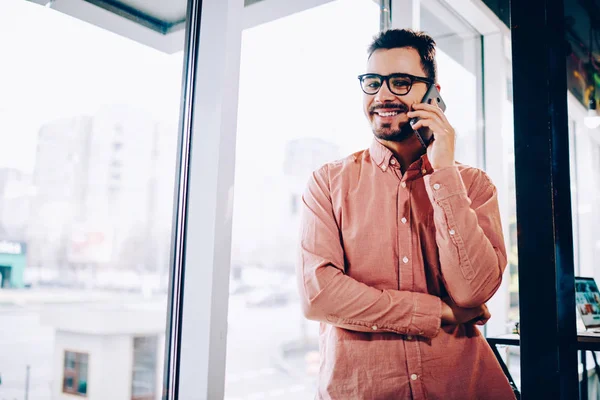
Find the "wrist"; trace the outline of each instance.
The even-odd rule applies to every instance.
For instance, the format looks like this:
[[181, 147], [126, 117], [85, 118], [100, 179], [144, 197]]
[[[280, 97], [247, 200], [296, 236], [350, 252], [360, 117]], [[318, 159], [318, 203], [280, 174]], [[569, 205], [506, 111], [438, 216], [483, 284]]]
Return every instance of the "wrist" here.
[[431, 163], [431, 165], [434, 171], [442, 170], [443, 169], [453, 167], [455, 163], [453, 162], [455, 161], [451, 161], [447, 162], [443, 162], [438, 164]]

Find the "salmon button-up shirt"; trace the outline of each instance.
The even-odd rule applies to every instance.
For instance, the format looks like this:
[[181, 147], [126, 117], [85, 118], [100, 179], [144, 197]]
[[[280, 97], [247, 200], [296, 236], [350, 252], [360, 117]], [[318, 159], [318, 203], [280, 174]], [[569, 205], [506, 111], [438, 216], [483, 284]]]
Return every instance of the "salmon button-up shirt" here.
[[338, 162], [329, 163], [313, 173], [303, 196], [300, 260], [297, 269], [302, 304], [306, 318], [320, 321], [320, 366], [317, 399], [348, 400], [420, 399], [494, 400], [515, 399], [509, 383], [480, 331], [473, 325], [441, 326], [441, 298], [450, 297], [461, 307], [477, 307], [488, 301], [498, 288], [507, 260], [500, 219], [496, 189], [486, 174], [478, 169], [458, 164], [434, 172], [425, 155], [417, 161], [403, 174], [392, 152], [375, 140], [370, 148]]

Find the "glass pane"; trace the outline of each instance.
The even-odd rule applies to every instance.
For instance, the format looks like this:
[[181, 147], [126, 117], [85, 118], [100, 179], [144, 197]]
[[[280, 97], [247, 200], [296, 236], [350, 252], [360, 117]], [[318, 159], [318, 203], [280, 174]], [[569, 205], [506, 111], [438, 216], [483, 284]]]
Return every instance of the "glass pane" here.
[[70, 352], [65, 352], [65, 368], [68, 369], [75, 369], [76, 363], [76, 353]]
[[456, 154], [456, 160], [462, 163], [476, 167], [482, 167], [483, 154], [482, 109], [482, 68], [481, 35], [443, 2], [435, 0], [422, 0], [420, 11], [420, 28], [433, 37], [437, 45], [438, 81], [441, 87], [440, 93], [448, 107], [445, 113], [457, 133]]
[[[50, 2], [48, 8], [28, 1], [0, 0], [0, 15], [7, 16], [0, 27], [0, 53], [16, 62], [4, 63], [0, 77], [0, 266], [10, 273], [10, 289], [0, 289], [0, 398], [21, 399], [26, 383], [26, 369], [30, 367], [29, 399], [42, 400], [62, 398], [63, 385], [72, 393], [85, 394], [91, 398], [130, 399], [132, 382], [115, 386], [115, 380], [132, 379], [133, 337], [141, 331], [156, 338], [154, 354], [162, 354], [164, 346], [171, 231], [181, 88], [183, 35], [173, 41], [175, 47], [164, 50], [165, 35], [155, 42], [148, 28], [130, 20], [127, 34], [145, 43], [117, 34], [108, 11], [84, 2], [74, 11], [70, 2]], [[153, 373], [140, 377], [153, 393], [160, 392], [162, 361], [155, 361]], [[166, 8], [185, 9], [185, 0], [170, 1]], [[97, 26], [71, 16], [75, 14], [101, 25]], [[61, 3], [60, 12], [52, 8]]]
[[66, 377], [64, 381], [64, 385], [66, 389], [73, 389], [74, 383], [74, 379], [71, 377]]
[[587, 115], [586, 104], [587, 100], [571, 94], [568, 96], [570, 145], [571, 181], [575, 261], [575, 271], [577, 276], [594, 277], [598, 282], [600, 278], [600, 268], [597, 261], [600, 257], [600, 211], [597, 206], [600, 202], [600, 135], [597, 134], [599, 128], [593, 129], [588, 128], [585, 123]]
[[379, 6], [371, 0], [339, 0], [246, 30], [243, 34], [239, 102], [233, 230], [231, 292], [230, 297], [226, 384], [226, 399], [266, 398], [291, 400], [313, 398], [319, 362], [318, 349], [318, 323], [306, 320], [301, 313], [294, 271], [296, 256], [301, 196], [311, 172], [326, 163], [368, 147], [373, 136], [362, 112], [362, 95], [357, 76], [364, 71], [368, 46], [379, 28]]
[[132, 394], [132, 399], [136, 400], [148, 397], [152, 398], [155, 392], [155, 386], [151, 384], [156, 376], [157, 362], [157, 350], [158, 346], [156, 337], [136, 337], [134, 340], [133, 367]]

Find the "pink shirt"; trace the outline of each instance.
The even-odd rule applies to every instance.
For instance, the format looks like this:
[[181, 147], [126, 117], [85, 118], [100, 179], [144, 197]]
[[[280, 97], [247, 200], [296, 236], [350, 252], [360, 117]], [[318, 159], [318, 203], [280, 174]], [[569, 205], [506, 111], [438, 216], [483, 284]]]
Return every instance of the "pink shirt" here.
[[391, 151], [375, 140], [370, 148], [339, 161], [328, 164], [313, 173], [303, 197], [300, 258], [298, 273], [301, 300], [306, 318], [320, 321], [320, 368], [317, 398], [338, 400], [419, 399], [515, 399], [507, 380], [481, 332], [473, 325], [441, 326], [441, 298], [449, 296], [461, 307], [476, 307], [488, 301], [498, 288], [507, 261], [495, 186], [483, 171], [459, 164], [433, 172], [426, 155], [411, 165], [403, 176]]

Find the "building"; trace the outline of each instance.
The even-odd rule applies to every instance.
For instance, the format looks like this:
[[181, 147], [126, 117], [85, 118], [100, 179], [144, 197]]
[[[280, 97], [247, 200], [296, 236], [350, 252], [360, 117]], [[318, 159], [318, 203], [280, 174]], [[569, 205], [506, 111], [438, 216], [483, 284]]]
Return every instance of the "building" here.
[[14, 168], [0, 168], [0, 237], [7, 239], [18, 240], [24, 240], [29, 216], [31, 199], [33, 194], [31, 175]]
[[0, 240], [0, 289], [7, 288], [22, 288], [24, 285], [24, 273], [26, 265], [26, 244], [22, 242], [17, 242], [4, 240]]
[[54, 121], [41, 127], [39, 132], [33, 176], [35, 195], [32, 199], [31, 213], [27, 229], [27, 237], [30, 253], [30, 265], [35, 267], [54, 268], [66, 265], [67, 257], [67, 245], [73, 224], [82, 217], [85, 194], [85, 182], [87, 174], [90, 148], [89, 143], [91, 136], [93, 120], [91, 117], [84, 116]]
[[166, 302], [127, 305], [104, 303], [93, 305], [72, 305], [68, 313], [63, 311], [47, 311], [42, 317], [42, 323], [52, 326], [55, 330], [54, 345], [52, 388], [52, 398], [56, 400], [66, 400], [73, 399], [73, 395], [85, 396], [88, 400], [160, 400], [162, 393], [162, 380], [164, 357]]
[[29, 240], [31, 244], [31, 264], [37, 267], [56, 269], [61, 280], [69, 279], [73, 271], [106, 269], [106, 268], [167, 272], [176, 156], [176, 128], [156, 121], [145, 111], [128, 106], [114, 105], [101, 108], [92, 116], [76, 117], [47, 124], [40, 129], [34, 177], [36, 189], [29, 229]]

